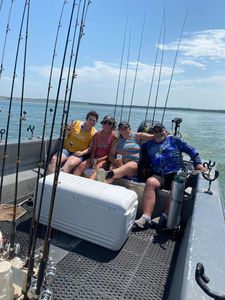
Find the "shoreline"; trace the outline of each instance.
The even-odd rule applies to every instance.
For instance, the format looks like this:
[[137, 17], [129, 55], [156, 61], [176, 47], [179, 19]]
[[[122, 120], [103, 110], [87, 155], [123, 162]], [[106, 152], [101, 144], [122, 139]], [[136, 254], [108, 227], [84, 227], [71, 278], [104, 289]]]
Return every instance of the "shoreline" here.
[[[220, 113], [225, 113], [225, 110], [215, 109], [203, 109], [197, 108], [179, 107], [168, 107], [165, 109], [170, 110], [175, 110], [194, 111], [211, 112]], [[105, 103], [95, 102], [91, 102], [71, 101], [71, 105], [81, 105], [94, 106], [92, 105], [100, 106], [104, 105], [105, 106], [112, 107], [116, 105], [114, 104]], [[46, 99], [40, 98], [42, 99], [35, 98], [37, 99], [31, 98], [24, 98], [24, 101], [34, 103], [34, 102], [39, 103], [45, 103], [46, 101]], [[132, 108], [147, 109], [147, 106], [137, 105], [133, 105]], [[0, 100], [6, 101], [10, 99], [10, 97], [0, 96]], [[20, 98], [18, 97], [13, 97], [13, 101], [20, 101]], [[49, 99], [49, 103], [53, 103], [56, 101], [53, 99]], [[58, 100], [59, 104], [65, 102], [62, 100]], [[157, 109], [164, 109], [164, 107], [157, 107]], [[154, 109], [153, 105], [148, 108], [153, 109]], [[117, 107], [121, 107], [120, 103], [119, 105], [118, 103]], [[124, 107], [129, 107], [129, 105], [124, 105]]]

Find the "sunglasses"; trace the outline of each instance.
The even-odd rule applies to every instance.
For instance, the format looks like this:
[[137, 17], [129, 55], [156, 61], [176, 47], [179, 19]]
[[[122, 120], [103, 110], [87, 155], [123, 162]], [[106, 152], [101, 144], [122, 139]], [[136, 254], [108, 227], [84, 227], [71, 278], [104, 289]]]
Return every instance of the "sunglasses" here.
[[112, 124], [112, 122], [110, 121], [104, 121], [103, 124], [113, 125]]
[[127, 130], [129, 128], [125, 126], [121, 126], [120, 128], [119, 126], [119, 130]]

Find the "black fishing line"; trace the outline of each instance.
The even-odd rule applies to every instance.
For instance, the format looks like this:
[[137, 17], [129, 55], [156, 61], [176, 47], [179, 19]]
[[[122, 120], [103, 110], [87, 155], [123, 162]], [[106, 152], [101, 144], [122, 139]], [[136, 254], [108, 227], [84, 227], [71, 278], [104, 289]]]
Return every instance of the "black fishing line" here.
[[[57, 53], [57, 46], [59, 37], [59, 33], [62, 26], [62, 19], [65, 8], [67, 1], [65, 0], [63, 3], [61, 11], [57, 28], [51, 63], [49, 79], [47, 93], [45, 110], [43, 123], [43, 127], [41, 141], [41, 145], [39, 159], [38, 172], [34, 197], [32, 216], [30, 232], [29, 239], [29, 243], [27, 253], [27, 260], [26, 264], [28, 267], [27, 279], [26, 284], [26, 293], [30, 286], [33, 273], [34, 261], [34, 256], [36, 244], [36, 238], [37, 228], [39, 221], [40, 213], [38, 213], [37, 220], [35, 219], [37, 206], [38, 188], [38, 184], [40, 176], [41, 171], [43, 154], [44, 148], [46, 144], [45, 136], [47, 121], [50, 94], [52, 86], [52, 78], [55, 60]], [[41, 204], [40, 202], [39, 211], [41, 208]], [[45, 160], [45, 165], [48, 162]], [[42, 197], [40, 200], [42, 201]]]
[[171, 87], [174, 71], [177, 59], [178, 54], [179, 52], [180, 44], [182, 40], [183, 33], [185, 25], [187, 20], [189, 9], [187, 9], [187, 10], [182, 27], [181, 33], [179, 39], [176, 52], [175, 56], [172, 70], [169, 84], [167, 93], [164, 107], [162, 118], [161, 122], [163, 123], [166, 109], [167, 107], [168, 100]]
[[154, 107], [153, 111], [152, 122], [152, 126], [153, 126], [155, 118], [155, 116], [157, 105], [159, 90], [160, 85], [161, 77], [163, 62], [164, 53], [165, 41], [165, 13], [164, 11], [164, 15], [163, 30], [163, 46], [162, 50], [161, 55], [160, 67], [158, 80], [156, 94]]
[[[55, 200], [55, 196], [58, 182], [58, 178], [60, 169], [61, 157], [59, 152], [59, 157], [58, 165], [56, 165], [56, 167], [53, 182], [52, 193], [50, 202], [50, 206], [48, 215], [48, 219], [46, 231], [43, 248], [43, 255], [40, 264], [37, 281], [36, 294], [38, 296], [40, 295], [41, 287], [43, 283], [45, 270], [46, 268], [49, 252], [50, 240], [51, 228], [51, 224], [53, 211]], [[57, 95], [56, 99], [56, 103], [58, 103], [59, 93], [62, 79], [62, 75], [64, 67], [64, 64], [68, 46], [69, 39], [71, 28], [74, 10], [75, 4], [75, 0], [73, 3], [70, 19], [68, 32], [66, 42], [63, 59], [60, 77], [59, 82]], [[86, 13], [85, 9], [86, 5], [86, 0], [83, 5], [83, 10], [82, 19]], [[73, 78], [75, 77], [75, 70], [73, 70], [72, 78], [71, 82], [73, 82]], [[53, 129], [52, 127], [50, 138], [51, 136], [50, 143], [51, 143], [52, 136], [53, 134]], [[56, 110], [54, 111], [53, 124], [55, 120]], [[68, 111], [67, 109], [66, 116], [66, 121], [67, 123], [68, 115]], [[79, 43], [80, 36], [79, 36], [77, 49], [78, 47], [79, 49], [80, 41]], [[80, 27], [84, 26], [83, 21], [83, 19], [82, 20], [80, 26]], [[75, 62], [77, 57], [75, 55]], [[61, 149], [60, 153], [63, 150]], [[70, 93], [71, 95], [71, 91], [70, 89]], [[45, 173], [46, 175], [46, 171], [45, 169]], [[50, 152], [49, 150], [48, 153]], [[42, 195], [43, 197], [43, 192]]]
[[13, 220], [11, 224], [10, 248], [9, 258], [13, 258], [15, 254], [15, 244], [14, 246], [15, 241], [16, 227], [16, 221], [15, 223], [16, 217], [17, 200], [18, 192], [18, 186], [19, 172], [20, 160], [21, 138], [22, 124], [23, 118], [23, 114], [24, 92], [25, 88], [26, 66], [27, 55], [28, 39], [29, 20], [30, 10], [30, 0], [26, 0], [27, 13], [26, 24], [26, 33], [24, 50], [23, 67], [22, 89], [21, 92], [20, 113], [18, 135], [17, 148], [16, 169], [15, 176], [16, 174], [15, 181], [14, 203], [13, 212]]
[[122, 71], [123, 59], [125, 46], [127, 31], [128, 20], [128, 16], [127, 15], [126, 20], [125, 29], [124, 34], [122, 50], [120, 63], [120, 67], [118, 79], [116, 94], [116, 96], [114, 108], [114, 120], [116, 117], [116, 113], [118, 102], [119, 91], [121, 78]]
[[3, 154], [2, 167], [1, 174], [0, 193], [0, 202], [1, 204], [2, 193], [4, 176], [5, 162], [6, 164], [7, 154], [8, 139], [9, 133], [9, 128], [11, 117], [11, 113], [13, 97], [15, 81], [17, 68], [18, 59], [20, 47], [20, 45], [22, 38], [22, 32], [24, 21], [27, 4], [27, 1], [25, 0], [25, 1], [22, 18], [21, 20], [20, 27], [19, 35], [18, 40], [16, 51], [15, 61], [14, 66], [12, 82], [9, 103], [8, 113], [6, 130], [6, 134], [4, 147]]
[[123, 94], [121, 109], [120, 117], [119, 121], [123, 120], [122, 119], [124, 107], [125, 100], [126, 88], [127, 80], [129, 65], [130, 48], [131, 36], [131, 32], [129, 32], [129, 36], [128, 47], [127, 57], [126, 70], [124, 83]]
[[163, 25], [165, 20], [164, 17], [165, 19], [165, 13], [163, 16], [161, 25], [160, 30], [158, 41], [156, 53], [154, 65], [152, 76], [151, 82], [150, 86], [148, 99], [146, 112], [145, 117], [145, 121], [147, 120], [148, 114], [150, 107], [150, 103], [151, 99], [152, 91], [155, 75], [156, 68], [158, 57], [159, 50], [159, 46], [161, 39], [163, 29]]
[[130, 121], [131, 111], [133, 103], [135, 87], [136, 87], [136, 83], [138, 67], [139, 67], [140, 55], [142, 46], [143, 36], [145, 24], [145, 15], [144, 17], [142, 29], [140, 43], [139, 48], [137, 61], [136, 66], [134, 80], [132, 92], [131, 98], [129, 111], [128, 116], [128, 122]]
[[1, 12], [3, 1], [4, 0], [1, 0], [0, 5], [0, 12]]
[[[16, 0], [11, 0], [11, 4], [10, 6], [8, 18], [7, 23], [5, 35], [3, 46], [1, 62], [0, 69], [0, 78], [1, 80], [1, 76], [4, 69], [3, 62], [4, 64], [4, 59], [6, 47], [6, 45], [8, 34], [10, 30], [10, 21], [12, 10], [13, 2]], [[1, 3], [0, 10], [1, 10], [3, 0]]]

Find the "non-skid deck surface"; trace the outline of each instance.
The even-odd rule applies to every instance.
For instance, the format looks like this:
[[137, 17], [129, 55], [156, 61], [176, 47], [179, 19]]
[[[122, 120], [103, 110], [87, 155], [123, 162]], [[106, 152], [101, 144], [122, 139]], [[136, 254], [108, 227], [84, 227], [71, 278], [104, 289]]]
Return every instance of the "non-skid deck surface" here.
[[[61, 300], [68, 299], [89, 299], [96, 300], [133, 299], [137, 300], [148, 299], [167, 299], [174, 269], [179, 246], [179, 242], [171, 240], [167, 233], [163, 231], [156, 231], [152, 229], [148, 229], [143, 231], [133, 231], [128, 239], [120, 251], [111, 251], [99, 246], [53, 230], [51, 243], [68, 251], [68, 253], [57, 265], [57, 275], [51, 287], [54, 293], [53, 299]], [[28, 236], [31, 219], [31, 208], [25, 205], [24, 206], [29, 212], [17, 221], [17, 240], [21, 245], [21, 255], [25, 255], [28, 242]], [[39, 226], [38, 232], [37, 247], [41, 245], [45, 230], [45, 226]], [[3, 234], [8, 234], [10, 227], [10, 222], [0, 222], [0, 228]]]

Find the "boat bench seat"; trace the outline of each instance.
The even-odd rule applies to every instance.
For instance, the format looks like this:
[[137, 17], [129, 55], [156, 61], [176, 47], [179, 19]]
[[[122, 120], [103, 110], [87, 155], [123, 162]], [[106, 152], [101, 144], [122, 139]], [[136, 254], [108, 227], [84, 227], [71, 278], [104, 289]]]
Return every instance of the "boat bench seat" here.
[[[138, 196], [138, 205], [137, 214], [141, 216], [143, 209], [142, 210], [143, 202], [143, 193], [145, 185], [145, 183], [142, 183], [122, 178], [118, 179], [115, 179], [113, 183], [114, 184], [125, 187], [136, 192]], [[154, 211], [152, 217], [154, 218], [159, 216], [164, 212], [166, 205], [167, 200], [169, 199], [169, 194], [171, 193], [167, 190], [161, 189], [156, 192], [156, 195], [157, 199]]]

